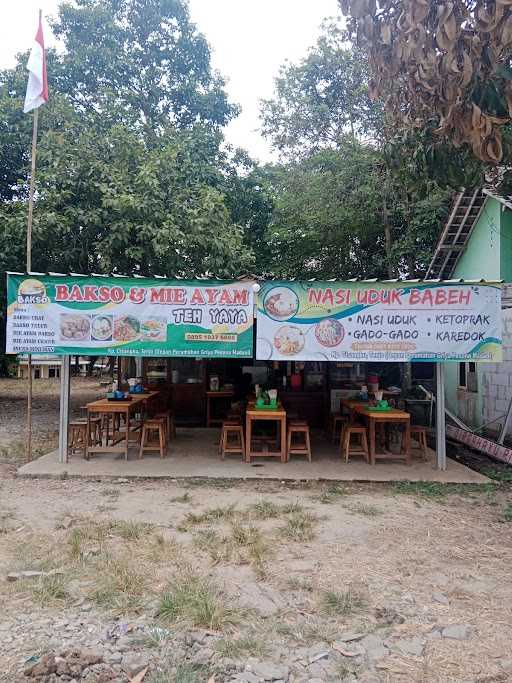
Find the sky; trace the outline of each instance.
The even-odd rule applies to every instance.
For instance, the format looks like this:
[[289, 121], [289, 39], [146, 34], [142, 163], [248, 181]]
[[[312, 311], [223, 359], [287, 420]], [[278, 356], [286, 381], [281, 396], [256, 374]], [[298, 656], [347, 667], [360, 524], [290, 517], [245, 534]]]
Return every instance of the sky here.
[[[259, 99], [272, 96], [274, 79], [285, 60], [296, 62], [306, 55], [307, 49], [316, 42], [322, 20], [338, 14], [336, 0], [189, 0], [191, 17], [208, 40], [212, 49], [212, 64], [227, 81], [226, 88], [231, 101], [241, 106], [243, 113], [225, 129], [226, 139], [234, 145], [247, 149], [253, 157], [263, 162], [275, 159], [268, 142], [259, 133]], [[30, 48], [37, 26], [37, 12], [40, 7], [45, 16], [55, 14], [60, 0], [19, 0], [15, 2], [0, 0], [0, 25], [3, 29], [0, 44], [0, 68], [13, 67], [17, 53]], [[48, 25], [45, 25], [45, 41], [48, 46], [56, 45]]]

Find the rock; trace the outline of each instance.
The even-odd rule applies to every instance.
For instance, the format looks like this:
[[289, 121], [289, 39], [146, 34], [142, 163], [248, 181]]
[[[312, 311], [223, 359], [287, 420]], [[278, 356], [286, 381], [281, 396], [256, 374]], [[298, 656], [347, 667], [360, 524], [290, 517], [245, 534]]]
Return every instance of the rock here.
[[34, 678], [48, 676], [52, 674], [56, 673], [57, 666], [54, 655], [49, 654], [44, 656], [36, 663], [30, 667], [24, 670], [25, 676]]
[[11, 572], [6, 576], [7, 581], [13, 582], [22, 579], [28, 579], [40, 577], [45, 575], [45, 572], [39, 571], [26, 570], [19, 572]]
[[269, 616], [282, 609], [287, 605], [278, 592], [267, 586], [250, 582], [246, 582], [238, 586], [240, 593], [240, 602], [243, 606], [258, 610], [263, 616]]
[[236, 680], [240, 682], [241, 683], [259, 683], [260, 680], [258, 676], [248, 671], [246, 671], [237, 675]]
[[101, 663], [103, 660], [102, 654], [98, 651], [90, 649], [85, 649], [80, 652], [79, 660], [83, 667], [90, 666]]
[[424, 651], [425, 643], [426, 642], [424, 638], [417, 636], [416, 637], [400, 639], [393, 644], [393, 647], [397, 649], [401, 653], [405, 655], [410, 655], [418, 657], [422, 656]]
[[389, 650], [384, 644], [382, 638], [373, 634], [367, 634], [361, 641], [361, 646], [365, 649], [368, 660], [372, 662], [388, 654]]
[[125, 484], [129, 483], [129, 480], [130, 479], [122, 477], [124, 478], [118, 478], [114, 480], [114, 483], [119, 484]]
[[338, 637], [338, 641], [349, 642], [359, 640], [363, 638], [365, 634], [352, 631], [348, 631], [346, 632], [342, 632]]
[[375, 609], [375, 615], [378, 620], [383, 622], [389, 625], [398, 624], [404, 623], [405, 618], [398, 613], [394, 608], [385, 606], [383, 607], [379, 607]]
[[119, 652], [113, 652], [108, 654], [105, 658], [106, 661], [110, 663], [121, 663], [122, 659], [122, 654]]
[[140, 654], [130, 653], [132, 654], [127, 654], [122, 657], [121, 668], [126, 673], [129, 678], [133, 678], [148, 665], [148, 659]]
[[210, 660], [214, 656], [214, 651], [209, 648], [203, 648], [196, 653], [192, 659], [193, 663], [200, 666], [205, 666]]
[[323, 659], [327, 659], [329, 656], [329, 651], [327, 650], [323, 650], [310, 655], [308, 662], [311, 664]]
[[445, 605], [449, 605], [450, 603], [448, 598], [444, 593], [438, 592], [434, 592], [432, 595], [432, 600], [437, 603]]
[[468, 624], [453, 624], [442, 629], [441, 634], [442, 638], [447, 638], [459, 640], [468, 640], [472, 635], [474, 630], [472, 626]]
[[340, 653], [345, 657], [354, 657], [358, 656], [363, 655], [365, 651], [363, 647], [359, 644], [354, 642], [347, 643], [344, 641], [337, 641], [332, 644], [333, 649]]
[[310, 678], [308, 681], [308, 683], [325, 683], [324, 679], [318, 678]]
[[289, 671], [288, 667], [270, 662], [261, 662], [250, 659], [246, 669], [253, 673], [261, 679], [265, 681], [277, 681], [281, 679], [286, 680], [288, 679]]
[[512, 659], [502, 659], [498, 661], [499, 666], [504, 670], [504, 671], [512, 673]]

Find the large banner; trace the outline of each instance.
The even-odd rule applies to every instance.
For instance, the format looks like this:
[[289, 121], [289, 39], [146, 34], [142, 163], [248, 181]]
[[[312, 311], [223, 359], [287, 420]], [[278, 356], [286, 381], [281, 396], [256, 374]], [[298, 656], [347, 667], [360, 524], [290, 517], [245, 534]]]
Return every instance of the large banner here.
[[257, 340], [257, 359], [264, 360], [397, 361], [501, 361], [501, 287], [496, 285], [435, 283], [431, 284], [332, 282], [274, 282], [266, 282], [261, 288], [258, 299]]
[[53, 353], [57, 354], [221, 357], [251, 357], [253, 353], [253, 284], [234, 281], [178, 281], [162, 279], [72, 276], [40, 276], [8, 275], [7, 286], [8, 305], [7, 314], [7, 353]]

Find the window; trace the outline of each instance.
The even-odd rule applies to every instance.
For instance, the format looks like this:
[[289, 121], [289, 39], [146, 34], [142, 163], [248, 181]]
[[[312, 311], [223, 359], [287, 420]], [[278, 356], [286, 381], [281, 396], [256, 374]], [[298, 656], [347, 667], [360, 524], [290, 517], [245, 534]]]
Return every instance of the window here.
[[478, 392], [478, 384], [477, 365], [473, 361], [468, 363], [459, 363], [459, 388], [465, 389], [469, 392]]
[[465, 388], [467, 385], [466, 363], [459, 363], [459, 387], [461, 387]]

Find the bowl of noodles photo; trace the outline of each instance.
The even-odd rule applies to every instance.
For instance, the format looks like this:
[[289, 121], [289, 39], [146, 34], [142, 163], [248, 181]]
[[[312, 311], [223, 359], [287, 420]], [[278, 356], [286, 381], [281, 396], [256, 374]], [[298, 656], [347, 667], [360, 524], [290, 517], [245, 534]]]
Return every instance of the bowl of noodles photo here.
[[281, 286], [272, 288], [266, 295], [264, 299], [263, 306], [267, 314], [272, 318], [276, 320], [288, 320], [296, 314], [299, 308], [299, 299], [296, 293], [288, 287]]
[[286, 356], [292, 356], [298, 354], [304, 348], [305, 342], [305, 337], [302, 331], [298, 327], [291, 325], [285, 325], [278, 329], [274, 337], [274, 346], [279, 353]]
[[78, 314], [60, 314], [60, 337], [61, 341], [86, 341], [90, 339], [91, 327], [91, 323], [89, 315]]
[[162, 342], [167, 340], [167, 319], [163, 317], [154, 316], [141, 320], [141, 329], [142, 339], [149, 341]]
[[114, 328], [113, 337], [115, 341], [126, 342], [132, 341], [138, 338], [140, 334], [140, 324], [137, 318], [129, 315], [116, 317], [114, 320]]
[[337, 320], [333, 318], [328, 318], [319, 322], [315, 327], [315, 336], [317, 340], [322, 346], [330, 348], [334, 347], [340, 344], [344, 337], [344, 329], [342, 324]]
[[95, 315], [92, 320], [92, 339], [98, 341], [108, 341], [112, 339], [113, 323], [112, 316], [108, 315]]

